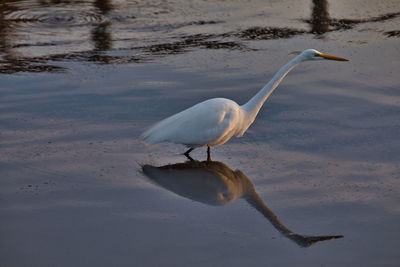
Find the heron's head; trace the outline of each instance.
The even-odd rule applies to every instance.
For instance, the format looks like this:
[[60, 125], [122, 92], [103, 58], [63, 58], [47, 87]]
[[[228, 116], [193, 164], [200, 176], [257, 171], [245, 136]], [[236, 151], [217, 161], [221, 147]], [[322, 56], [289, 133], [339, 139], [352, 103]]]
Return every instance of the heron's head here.
[[327, 60], [344, 61], [348, 61], [347, 59], [330, 55], [324, 54], [314, 49], [306, 49], [308, 50], [304, 50], [300, 55], [301, 56], [303, 61], [310, 60]]

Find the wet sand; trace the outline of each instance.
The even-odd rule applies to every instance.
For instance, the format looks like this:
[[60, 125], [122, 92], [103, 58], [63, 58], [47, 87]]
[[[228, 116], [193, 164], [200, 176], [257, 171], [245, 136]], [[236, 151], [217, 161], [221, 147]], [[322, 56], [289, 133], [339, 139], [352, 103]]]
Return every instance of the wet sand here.
[[[284, 1], [266, 3], [262, 1], [219, 3], [198, 1], [194, 3], [149, 1], [145, 4], [105, 1], [51, 4], [38, 7], [36, 2], [22, 1], [2, 6], [5, 16], [0, 18], [0, 183], [0, 262], [6, 266], [317, 266], [398, 266], [400, 238], [400, 142], [399, 39], [400, 7], [397, 1], [371, 1], [361, 6], [355, 2]], [[266, 83], [278, 69], [293, 57], [292, 52], [310, 48], [350, 59], [348, 63], [334, 62], [306, 62], [291, 72], [262, 108], [255, 122], [244, 136], [212, 149], [212, 157], [223, 170], [209, 167], [199, 168], [211, 175], [203, 185], [190, 168], [183, 184], [174, 180], [167, 186], [169, 175], [157, 177], [161, 183], [141, 171], [144, 165], [157, 167], [185, 162], [184, 146], [169, 144], [147, 146], [137, 138], [148, 127], [159, 120], [208, 98], [225, 97], [243, 104]], [[321, 241], [305, 248], [282, 228], [302, 236], [343, 236], [343, 238]], [[262, 209], [247, 198], [243, 188], [253, 188], [267, 209]], [[191, 155], [200, 162], [206, 159], [206, 149], [196, 149]]]

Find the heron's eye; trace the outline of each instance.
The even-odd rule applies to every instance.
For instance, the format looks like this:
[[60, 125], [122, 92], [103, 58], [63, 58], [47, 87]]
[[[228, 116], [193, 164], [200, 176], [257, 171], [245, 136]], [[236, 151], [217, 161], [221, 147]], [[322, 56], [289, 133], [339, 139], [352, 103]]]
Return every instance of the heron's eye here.
[[315, 53], [314, 56], [316, 57], [320, 57], [322, 56], [318, 53]]

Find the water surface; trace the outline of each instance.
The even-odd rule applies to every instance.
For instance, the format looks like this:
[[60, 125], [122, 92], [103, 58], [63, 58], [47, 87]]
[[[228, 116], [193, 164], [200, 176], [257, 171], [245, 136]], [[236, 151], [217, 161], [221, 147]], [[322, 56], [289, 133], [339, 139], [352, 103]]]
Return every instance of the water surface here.
[[[399, 36], [400, 8], [398, 1], [367, 1], [361, 5], [358, 1], [171, 1], [3, 1], [0, 6], [0, 206], [2, 217], [0, 224], [0, 261], [8, 266], [245, 266], [315, 266], [397, 266], [399, 262], [400, 124]], [[291, 72], [267, 102], [245, 136], [212, 149], [218, 175], [203, 181], [190, 171], [180, 176], [172, 172], [172, 182], [166, 187], [168, 175], [156, 182], [144, 174], [141, 166], [186, 166], [183, 146], [167, 144], [147, 146], [137, 139], [141, 132], [157, 121], [203, 100], [213, 97], [227, 97], [242, 104], [260, 89], [282, 65], [294, 57], [293, 52], [311, 48], [350, 59], [349, 63], [333, 62], [306, 62]], [[344, 236], [304, 247], [295, 242], [290, 233], [300, 236]], [[244, 197], [244, 188], [254, 188], [259, 206]], [[206, 158], [206, 149], [196, 149], [191, 156], [201, 162]], [[200, 176], [211, 169], [200, 165]], [[174, 182], [174, 177], [185, 183]]]

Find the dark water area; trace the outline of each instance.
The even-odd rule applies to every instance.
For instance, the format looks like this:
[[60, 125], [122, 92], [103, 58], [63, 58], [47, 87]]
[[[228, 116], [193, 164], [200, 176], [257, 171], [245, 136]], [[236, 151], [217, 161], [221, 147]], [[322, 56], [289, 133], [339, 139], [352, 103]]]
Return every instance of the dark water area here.
[[[373, 266], [398, 266], [400, 262], [400, 115], [400, 5], [398, 1], [326, 1], [322, 0], [282, 1], [99, 1], [2, 1], [0, 5], [0, 265], [9, 266]], [[242, 138], [234, 138], [222, 146], [212, 148], [212, 162], [207, 162], [205, 148], [195, 149], [191, 155], [197, 161], [189, 162], [182, 154], [187, 148], [172, 144], [145, 145], [139, 138], [140, 134], [155, 122], [204, 100], [215, 97], [226, 97], [242, 105], [272, 78], [274, 73], [300, 51], [308, 48], [347, 58], [349, 62], [305, 62], [291, 72], [264, 105], [254, 123]]]

